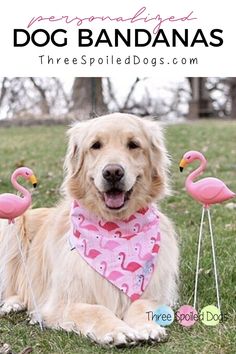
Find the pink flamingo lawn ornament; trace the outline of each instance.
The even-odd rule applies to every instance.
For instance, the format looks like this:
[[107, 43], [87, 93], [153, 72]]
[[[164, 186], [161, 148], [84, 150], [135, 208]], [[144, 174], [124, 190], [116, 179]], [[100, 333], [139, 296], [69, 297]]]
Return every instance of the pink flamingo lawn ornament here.
[[215, 279], [217, 300], [217, 304], [220, 311], [220, 302], [218, 281], [217, 274], [216, 261], [215, 250], [210, 211], [209, 207], [214, 204], [223, 202], [236, 196], [236, 194], [229, 189], [224, 183], [224, 182], [216, 178], [210, 177], [205, 178], [195, 182], [193, 181], [206, 169], [207, 162], [203, 154], [197, 151], [187, 151], [184, 155], [180, 162], [179, 166], [181, 173], [184, 167], [196, 160], [200, 160], [200, 165], [197, 169], [190, 173], [185, 182], [185, 186], [188, 193], [192, 197], [203, 205], [202, 212], [199, 235], [198, 246], [197, 261], [195, 279], [194, 302], [193, 306], [196, 308], [197, 292], [199, 269], [200, 254], [202, 235], [203, 223], [206, 210], [207, 212], [210, 232], [212, 252], [214, 272]]
[[[31, 195], [29, 191], [17, 182], [18, 177], [22, 177], [26, 180], [31, 182], [34, 188], [37, 186], [37, 180], [32, 170], [26, 167], [22, 167], [15, 170], [11, 177], [12, 184], [16, 190], [20, 192], [22, 196], [18, 196], [13, 194], [5, 193], [0, 195], [0, 219], [8, 219], [8, 224], [15, 224], [15, 218], [23, 214], [31, 205]], [[17, 242], [22, 261], [23, 266], [25, 270], [25, 273], [27, 280], [31, 293], [32, 299], [35, 309], [36, 316], [40, 325], [41, 330], [43, 330], [43, 325], [40, 313], [39, 313], [32, 286], [32, 283], [28, 271], [24, 254], [21, 246], [21, 242], [19, 238], [17, 232], [16, 234]]]
[[18, 177], [22, 177], [26, 180], [29, 180], [35, 188], [37, 185], [37, 181], [34, 175], [32, 170], [26, 167], [22, 167], [15, 170], [11, 177], [11, 181], [14, 188], [20, 192], [24, 196], [22, 197], [8, 193], [0, 194], [0, 219], [8, 219], [9, 224], [14, 222], [15, 218], [21, 215], [28, 209], [31, 204], [31, 196], [30, 192], [18, 183], [17, 180]]

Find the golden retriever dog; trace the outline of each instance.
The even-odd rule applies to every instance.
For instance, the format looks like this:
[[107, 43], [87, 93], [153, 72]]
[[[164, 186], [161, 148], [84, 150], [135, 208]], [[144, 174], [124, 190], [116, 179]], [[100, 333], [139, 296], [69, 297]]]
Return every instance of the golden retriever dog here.
[[[87, 211], [107, 222], [126, 220], [139, 210], [157, 202], [168, 193], [168, 176], [169, 160], [164, 143], [162, 130], [158, 123], [127, 114], [114, 113], [83, 122], [79, 122], [73, 125], [68, 132], [69, 140], [68, 149], [65, 160], [65, 177], [62, 188], [64, 194], [63, 199], [55, 208], [43, 208], [30, 210], [16, 220], [15, 225], [8, 225], [6, 220], [1, 220], [0, 241], [1, 299], [0, 315], [26, 309], [31, 317], [31, 321], [35, 323], [35, 302], [45, 327], [77, 332], [103, 345], [122, 345], [150, 340], [159, 342], [165, 338], [166, 330], [148, 318], [147, 311], [155, 311], [159, 305], [173, 305], [177, 300], [178, 248], [175, 232], [171, 222], [164, 214], [159, 211], [161, 241], [155, 269], [147, 286], [141, 297], [135, 301], [131, 301], [127, 295], [98, 273], [75, 251], [71, 250], [68, 241], [68, 235], [71, 224], [70, 218], [71, 206], [74, 200], [79, 201]], [[31, 284], [27, 278], [16, 237], [20, 242]], [[34, 294], [34, 302], [32, 297], [31, 286]]]

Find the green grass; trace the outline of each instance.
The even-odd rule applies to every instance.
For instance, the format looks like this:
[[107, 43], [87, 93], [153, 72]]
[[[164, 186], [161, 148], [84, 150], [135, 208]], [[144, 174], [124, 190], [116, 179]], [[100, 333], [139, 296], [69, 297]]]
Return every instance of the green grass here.
[[[236, 250], [236, 210], [229, 210], [223, 205], [218, 205], [212, 208], [213, 224], [216, 240], [218, 268], [220, 275], [220, 288], [222, 303], [222, 310], [226, 317], [225, 321], [216, 327], [208, 327], [198, 323], [190, 329], [183, 328], [175, 322], [169, 328], [169, 338], [166, 343], [151, 345], [140, 345], [134, 348], [116, 349], [110, 349], [102, 348], [75, 334], [49, 330], [41, 332], [38, 326], [31, 326], [27, 324], [27, 318], [24, 313], [10, 315], [0, 320], [0, 342], [8, 342], [16, 352], [27, 346], [32, 346], [35, 353], [129, 353], [133, 354], [144, 353], [210, 353], [219, 354], [236, 352], [236, 329], [235, 325], [236, 283], [235, 258]], [[185, 178], [190, 168], [181, 175], [178, 169], [178, 163], [183, 153], [190, 149], [200, 150], [204, 152], [208, 160], [208, 168], [205, 175], [214, 175], [224, 180], [232, 190], [236, 191], [236, 122], [200, 121], [194, 123], [168, 126], [166, 132], [168, 149], [172, 157], [171, 177], [173, 190], [173, 195], [162, 202], [162, 209], [175, 223], [178, 232], [181, 251], [180, 304], [192, 303], [193, 297], [194, 276], [198, 230], [200, 218], [201, 207], [186, 194], [183, 188]], [[33, 196], [34, 207], [51, 206], [59, 199], [59, 190], [63, 177], [62, 164], [66, 146], [65, 132], [66, 128], [61, 126], [47, 127], [40, 127], [0, 129], [0, 193], [12, 190], [9, 180], [10, 172], [17, 166], [22, 164], [32, 167], [39, 179], [39, 185]], [[215, 303], [215, 294], [213, 276], [211, 269], [210, 241], [208, 235], [204, 238], [199, 291], [200, 307]]]

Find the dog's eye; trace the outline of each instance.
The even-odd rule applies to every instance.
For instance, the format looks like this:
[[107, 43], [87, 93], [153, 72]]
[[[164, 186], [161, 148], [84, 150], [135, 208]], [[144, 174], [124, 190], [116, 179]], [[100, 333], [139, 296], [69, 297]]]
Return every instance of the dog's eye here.
[[101, 149], [102, 145], [100, 141], [96, 141], [96, 142], [92, 144], [90, 148], [96, 150]]
[[127, 146], [130, 150], [140, 148], [139, 142], [138, 144], [136, 141], [132, 141], [132, 140], [128, 142]]

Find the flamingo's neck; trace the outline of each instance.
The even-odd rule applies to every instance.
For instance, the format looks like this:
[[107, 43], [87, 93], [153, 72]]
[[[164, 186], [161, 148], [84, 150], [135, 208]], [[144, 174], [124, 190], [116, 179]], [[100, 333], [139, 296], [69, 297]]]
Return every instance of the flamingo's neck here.
[[142, 275], [141, 289], [143, 291], [144, 291], [144, 287], [143, 289], [144, 283], [144, 276]]
[[122, 235], [121, 231], [116, 231], [115, 234], [117, 236], [120, 238]]
[[[102, 237], [100, 237], [99, 246], [101, 248], [103, 248], [102, 243]], [[102, 263], [104, 263], [103, 261]]]
[[138, 242], [137, 246], [138, 248], [138, 255], [140, 259], [142, 259], [141, 256], [141, 246]]
[[79, 216], [81, 219], [79, 225], [82, 226], [84, 221], [84, 216], [81, 214], [79, 214]]
[[185, 185], [186, 185], [193, 183], [196, 178], [201, 175], [204, 170], [205, 170], [207, 162], [205, 158], [203, 159], [198, 158], [196, 159], [201, 161], [201, 162], [199, 167], [190, 173], [188, 177], [186, 179]]
[[122, 257], [121, 268], [124, 268], [125, 255], [122, 251], [120, 255]]
[[105, 276], [107, 268], [107, 264], [104, 260], [102, 263], [101, 261], [101, 265], [105, 266], [104, 267], [103, 272], [103, 276]]
[[87, 244], [85, 239], [83, 240], [84, 248], [84, 255], [87, 256]]
[[128, 284], [124, 283], [126, 284], [122, 284], [122, 287], [125, 288], [124, 292], [127, 293], [129, 289]]
[[29, 191], [21, 185], [18, 183], [17, 178], [21, 176], [15, 171], [12, 175], [11, 180], [11, 182], [13, 186], [16, 190], [20, 192], [27, 201], [31, 202], [31, 195]]

